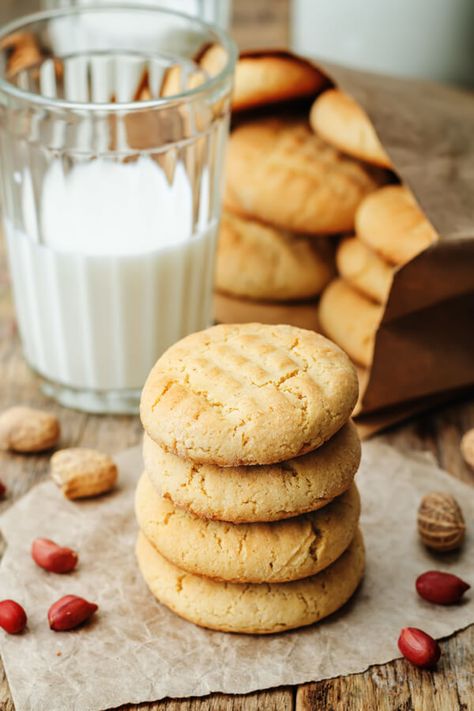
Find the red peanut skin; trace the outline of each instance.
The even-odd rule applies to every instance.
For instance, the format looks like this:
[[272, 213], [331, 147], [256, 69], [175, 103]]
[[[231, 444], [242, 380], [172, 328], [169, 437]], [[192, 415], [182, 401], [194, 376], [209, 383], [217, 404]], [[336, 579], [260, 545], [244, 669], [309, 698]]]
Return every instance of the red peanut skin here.
[[417, 628], [407, 627], [402, 629], [398, 642], [398, 646], [400, 651], [406, 659], [416, 666], [425, 669], [432, 669], [436, 666], [441, 654], [441, 650], [438, 643], [430, 635]]
[[0, 626], [9, 634], [19, 634], [25, 629], [27, 622], [27, 616], [23, 607], [16, 602], [8, 599], [0, 602]]
[[428, 571], [418, 577], [416, 581], [416, 589], [419, 595], [424, 599], [430, 602], [443, 605], [450, 605], [459, 602], [464, 593], [470, 588], [470, 585], [455, 575], [438, 571]]
[[67, 631], [75, 628], [87, 621], [96, 611], [99, 607], [94, 603], [89, 602], [83, 598], [73, 595], [66, 595], [54, 603], [50, 608], [48, 612], [48, 619], [50, 628], [55, 631]]
[[0, 481], [0, 499], [2, 499], [5, 497], [6, 491], [6, 487], [2, 481]]
[[61, 574], [71, 572], [77, 566], [78, 560], [77, 554], [70, 548], [60, 546], [48, 539], [38, 538], [32, 544], [31, 554], [34, 561], [38, 566], [50, 572]]

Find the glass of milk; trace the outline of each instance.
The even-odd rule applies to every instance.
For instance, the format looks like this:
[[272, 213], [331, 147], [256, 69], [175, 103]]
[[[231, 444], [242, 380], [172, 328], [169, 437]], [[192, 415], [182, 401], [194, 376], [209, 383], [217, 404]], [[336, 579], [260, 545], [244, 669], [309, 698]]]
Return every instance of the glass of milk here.
[[135, 412], [143, 381], [158, 356], [180, 337], [211, 325], [214, 250], [220, 211], [222, 167], [228, 127], [236, 48], [224, 32], [193, 17], [146, 6], [83, 6], [33, 14], [0, 30], [0, 168], [2, 181], [3, 219], [18, 323], [26, 361], [40, 375], [44, 390], [64, 405], [92, 412]]

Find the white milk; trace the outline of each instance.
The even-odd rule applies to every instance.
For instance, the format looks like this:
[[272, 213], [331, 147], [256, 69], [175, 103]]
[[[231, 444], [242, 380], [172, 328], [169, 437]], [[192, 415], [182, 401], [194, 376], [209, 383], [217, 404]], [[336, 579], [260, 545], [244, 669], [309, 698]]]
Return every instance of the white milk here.
[[[69, 174], [64, 175], [60, 163], [52, 164], [44, 180], [40, 210], [34, 210], [33, 193], [28, 175], [23, 176], [23, 206], [27, 235], [7, 223], [6, 228], [10, 262], [18, 320], [26, 357], [31, 366], [48, 380], [79, 390], [139, 390], [156, 358], [170, 345], [188, 333], [207, 327], [211, 322], [211, 302], [216, 225], [207, 221], [208, 188], [206, 172], [201, 189], [201, 227], [192, 231], [192, 188], [182, 165], [178, 164], [172, 185], [168, 184], [159, 166], [148, 157], [140, 157], [137, 161], [124, 164], [100, 159], [75, 166]], [[102, 404], [87, 402], [87, 408], [101, 409]], [[35, 221], [38, 211], [41, 215], [41, 230]]]

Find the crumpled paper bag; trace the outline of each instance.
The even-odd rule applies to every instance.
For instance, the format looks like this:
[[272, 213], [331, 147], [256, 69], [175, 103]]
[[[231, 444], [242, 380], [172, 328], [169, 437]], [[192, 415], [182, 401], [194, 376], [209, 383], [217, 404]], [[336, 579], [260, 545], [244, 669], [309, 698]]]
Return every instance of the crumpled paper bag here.
[[[469, 486], [446, 475], [427, 458], [406, 456], [379, 441], [364, 442], [362, 464], [357, 479], [362, 499], [362, 524], [367, 550], [367, 572], [360, 590], [342, 610], [316, 626], [278, 635], [257, 637], [207, 631], [181, 619], [154, 600], [140, 577], [134, 557], [136, 526], [133, 511], [133, 492], [142, 467], [139, 447], [119, 454], [120, 487], [108, 497], [76, 503], [65, 500], [51, 481], [36, 486], [0, 518], [0, 526], [8, 544], [1, 567], [0, 598], [13, 598], [25, 606], [29, 619], [27, 632], [19, 636], [0, 635], [1, 653], [17, 711], [91, 711], [168, 697], [201, 696], [212, 692], [243, 693], [274, 686], [295, 684], [363, 671], [371, 664], [382, 663], [399, 656], [396, 642], [402, 626], [419, 626], [437, 638], [446, 636], [474, 621], [474, 604], [471, 591], [463, 604], [451, 607], [434, 606], [417, 597], [414, 585], [416, 576], [427, 569], [451, 570], [473, 583], [468, 551], [473, 541], [469, 531], [463, 551], [436, 558], [419, 543], [416, 530], [416, 512], [421, 495], [431, 490], [445, 490], [455, 495], [462, 505], [467, 523], [474, 519], [474, 497]], [[99, 603], [99, 611], [92, 623], [74, 632], [56, 633], [49, 630], [46, 613], [50, 605], [61, 596], [72, 592]], [[79, 569], [70, 575], [52, 575], [36, 567], [30, 556], [31, 541], [41, 535], [78, 549], [80, 557]]]
[[[473, 167], [474, 163], [474, 93], [424, 80], [401, 78], [353, 69], [318, 59], [316, 46], [314, 56], [298, 59], [314, 64], [330, 81], [355, 98], [367, 113], [385, 150], [391, 158], [396, 176], [410, 188], [441, 239], [396, 271], [382, 320], [377, 331], [373, 361], [364, 378], [361, 401], [362, 424], [366, 431], [378, 431], [398, 420], [408, 417], [415, 407], [418, 411], [432, 407], [434, 398], [454, 399], [474, 385], [474, 192]], [[266, 112], [275, 113], [298, 110], [308, 117], [311, 99], [307, 102], [289, 102], [265, 107]], [[238, 311], [238, 321], [260, 320], [267, 323], [267, 308], [253, 304], [246, 318], [243, 300]], [[290, 52], [274, 49], [245, 50], [243, 56], [295, 56]], [[261, 115], [261, 107], [257, 111], [233, 112], [234, 121]]]

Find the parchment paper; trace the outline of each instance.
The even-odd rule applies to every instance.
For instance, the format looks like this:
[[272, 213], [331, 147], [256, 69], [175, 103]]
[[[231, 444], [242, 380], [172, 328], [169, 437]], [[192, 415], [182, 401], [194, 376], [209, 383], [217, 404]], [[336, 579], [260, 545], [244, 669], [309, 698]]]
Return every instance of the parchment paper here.
[[[206, 631], [184, 621], [154, 601], [139, 576], [133, 554], [136, 527], [133, 514], [133, 490], [141, 469], [141, 456], [138, 447], [116, 457], [121, 471], [119, 491], [103, 499], [75, 504], [65, 500], [51, 482], [40, 484], [13, 506], [0, 520], [8, 545], [1, 567], [0, 596], [19, 600], [30, 615], [28, 629], [22, 636], [0, 635], [2, 656], [17, 711], [93, 711], [126, 703], [205, 694], [213, 692], [242, 693], [274, 686], [294, 684], [362, 671], [372, 664], [382, 663], [399, 656], [396, 643], [401, 626], [417, 626], [440, 638], [474, 621], [473, 591], [462, 605], [451, 607], [433, 606], [417, 597], [414, 586], [416, 575], [430, 568], [452, 570], [472, 583], [472, 530], [462, 552], [436, 559], [418, 543], [415, 520], [420, 496], [431, 490], [451, 491], [461, 502], [468, 525], [474, 520], [473, 489], [438, 470], [428, 458], [409, 458], [377, 440], [363, 444], [363, 460], [358, 479], [363, 505], [362, 523], [367, 549], [367, 574], [360, 589], [348, 606], [321, 624], [300, 631], [267, 637], [242, 636]], [[78, 631], [66, 633], [50, 632], [45, 616], [52, 601], [68, 593], [81, 594], [101, 605], [95, 622]], [[31, 540], [38, 536], [50, 537], [80, 550], [80, 568], [68, 577], [48, 574], [35, 566], [29, 555]]]

